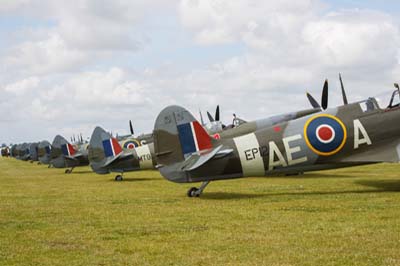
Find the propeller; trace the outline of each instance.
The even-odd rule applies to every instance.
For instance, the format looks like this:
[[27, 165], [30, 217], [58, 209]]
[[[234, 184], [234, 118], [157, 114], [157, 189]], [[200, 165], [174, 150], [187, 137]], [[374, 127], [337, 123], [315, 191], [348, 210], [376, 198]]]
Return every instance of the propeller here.
[[207, 111], [207, 115], [210, 122], [214, 122], [215, 121], [211, 114]]
[[132, 122], [133, 121], [129, 120], [130, 131], [131, 135], [134, 135], [134, 132]]
[[312, 95], [307, 92], [306, 94], [309, 101], [313, 108], [321, 108], [321, 107], [318, 102], [314, 99]]
[[215, 120], [218, 121], [220, 120], [220, 112], [219, 105], [217, 105], [215, 115]]
[[400, 88], [398, 83], [394, 83], [394, 87], [398, 90], [399, 90], [400, 93]]
[[321, 97], [321, 106], [323, 110], [327, 109], [328, 105], [328, 80], [326, 79], [324, 83], [323, 89]]
[[207, 110], [207, 115], [209, 119], [210, 123], [211, 122], [219, 121], [220, 119], [220, 110], [219, 105], [217, 105], [215, 113], [215, 114], [214, 118]]
[[320, 108], [324, 110], [327, 109], [328, 105], [328, 80], [326, 79], [324, 83], [324, 84], [321, 97], [321, 104], [319, 104], [311, 94], [307, 92], [307, 94], [306, 94], [309, 101], [313, 108]]
[[199, 112], [202, 126], [204, 126], [205, 125], [201, 110], [199, 108]]
[[344, 105], [347, 105], [348, 103], [347, 97], [346, 94], [343, 83], [342, 78], [340, 72], [339, 74], [339, 78], [341, 86], [343, 101]]

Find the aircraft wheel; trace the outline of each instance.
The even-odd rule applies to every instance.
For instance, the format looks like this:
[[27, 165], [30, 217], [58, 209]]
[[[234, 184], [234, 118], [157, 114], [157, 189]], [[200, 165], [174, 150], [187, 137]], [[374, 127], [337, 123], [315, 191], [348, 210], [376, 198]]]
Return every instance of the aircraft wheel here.
[[123, 179], [122, 175], [118, 175], [115, 177], [115, 181], [122, 181]]
[[199, 191], [199, 189], [195, 187], [193, 187], [189, 189], [187, 193], [187, 196], [190, 197], [199, 197], [198, 189]]
[[65, 174], [70, 174], [71, 173], [70, 169], [66, 169], [65, 172]]

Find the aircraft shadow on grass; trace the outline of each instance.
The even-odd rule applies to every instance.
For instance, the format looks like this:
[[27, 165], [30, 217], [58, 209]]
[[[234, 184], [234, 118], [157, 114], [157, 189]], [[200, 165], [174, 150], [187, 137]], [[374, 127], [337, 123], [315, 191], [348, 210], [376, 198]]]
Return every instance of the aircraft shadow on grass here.
[[[129, 178], [123, 177], [125, 178], [121, 181], [118, 182], [134, 182], [145, 181], [149, 181], [160, 180], [160, 178], [134, 178], [136, 177]], [[110, 179], [107, 181], [115, 183], [115, 180], [114, 179]]]
[[88, 170], [86, 171], [76, 171], [69, 173], [72, 175], [88, 174], [90, 174], [94, 172], [92, 171]]
[[356, 183], [363, 186], [373, 187], [376, 188], [375, 192], [400, 192], [400, 180], [397, 180], [393, 179], [391, 180], [365, 180], [357, 181]]
[[[322, 179], [331, 178], [354, 178], [354, 176], [346, 174], [340, 174], [334, 173], [336, 174], [322, 173], [308, 173], [301, 175], [297, 175], [287, 176], [284, 178], [301, 179], [311, 179], [324, 178]], [[265, 177], [268, 178], [282, 178], [282, 176], [277, 176], [275, 177]]]
[[353, 194], [375, 193], [394, 192], [400, 192], [400, 180], [363, 180], [361, 181], [356, 181], [355, 183], [362, 186], [371, 187], [371, 189], [350, 190], [340, 191], [315, 191], [293, 192], [273, 193], [275, 192], [267, 193], [269, 192], [263, 193], [252, 194], [246, 193], [219, 192], [210, 192], [202, 196], [203, 199], [216, 200], [244, 199], [259, 198], [270, 198], [284, 196], [305, 196], [328, 195]]

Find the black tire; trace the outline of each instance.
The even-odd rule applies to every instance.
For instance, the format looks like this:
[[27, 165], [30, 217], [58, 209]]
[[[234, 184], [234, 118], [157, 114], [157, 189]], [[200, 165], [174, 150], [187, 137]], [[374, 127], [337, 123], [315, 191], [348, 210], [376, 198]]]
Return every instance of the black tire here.
[[122, 175], [118, 175], [115, 177], [115, 181], [122, 181], [123, 179]]
[[66, 169], [65, 172], [65, 174], [67, 174], [71, 173], [69, 169]]
[[187, 196], [190, 197], [197, 197], [200, 195], [196, 195], [196, 193], [198, 190], [198, 188], [194, 187], [190, 188], [187, 192]]

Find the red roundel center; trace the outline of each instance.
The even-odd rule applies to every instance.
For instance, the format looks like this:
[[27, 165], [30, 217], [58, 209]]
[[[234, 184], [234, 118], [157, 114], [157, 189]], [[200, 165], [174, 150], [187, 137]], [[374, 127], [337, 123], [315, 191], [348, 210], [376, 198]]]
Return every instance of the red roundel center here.
[[135, 147], [136, 146], [132, 143], [129, 143], [127, 146], [128, 149], [134, 149]]
[[325, 141], [329, 141], [332, 138], [333, 134], [332, 129], [327, 126], [323, 126], [319, 128], [318, 132], [318, 136], [321, 140]]

